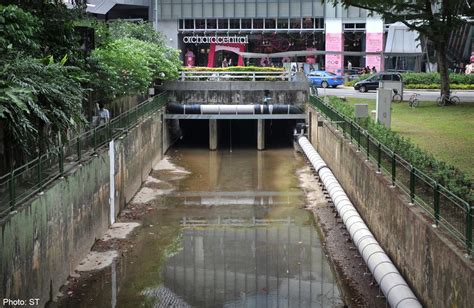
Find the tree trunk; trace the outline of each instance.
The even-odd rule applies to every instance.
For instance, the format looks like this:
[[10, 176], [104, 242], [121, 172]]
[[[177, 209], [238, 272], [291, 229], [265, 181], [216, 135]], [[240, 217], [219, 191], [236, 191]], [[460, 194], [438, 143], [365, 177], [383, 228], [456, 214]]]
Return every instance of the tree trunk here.
[[444, 43], [436, 43], [435, 45], [437, 56], [438, 72], [439, 70], [441, 82], [440, 89], [440, 94], [441, 96], [445, 94], [445, 95], [449, 96], [450, 92], [449, 76], [448, 69], [446, 53], [446, 48]]

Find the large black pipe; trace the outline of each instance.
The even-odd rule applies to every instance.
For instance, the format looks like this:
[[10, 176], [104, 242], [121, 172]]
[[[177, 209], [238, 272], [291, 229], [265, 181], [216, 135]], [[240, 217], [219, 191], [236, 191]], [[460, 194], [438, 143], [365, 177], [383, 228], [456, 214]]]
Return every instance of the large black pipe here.
[[[211, 105], [215, 108], [215, 112], [210, 113], [207, 109], [205, 114], [249, 114], [249, 106], [253, 106], [253, 110], [254, 114], [300, 114], [304, 112], [298, 107], [293, 105], [283, 104], [272, 104], [268, 105], [258, 104], [253, 105]], [[203, 114], [201, 107], [204, 105], [198, 104], [187, 104], [169, 103], [167, 107], [167, 112], [171, 114]], [[232, 106], [235, 108], [228, 108]], [[219, 107], [222, 106], [223, 110]], [[210, 106], [209, 104], [204, 106]], [[228, 110], [232, 109], [232, 111]]]

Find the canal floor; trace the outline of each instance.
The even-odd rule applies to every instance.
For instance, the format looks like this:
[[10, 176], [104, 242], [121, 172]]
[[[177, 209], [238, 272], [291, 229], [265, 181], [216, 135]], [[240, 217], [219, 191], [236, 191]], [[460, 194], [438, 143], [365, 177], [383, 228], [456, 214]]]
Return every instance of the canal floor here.
[[121, 215], [120, 221], [138, 221], [142, 224], [127, 240], [99, 241], [93, 249], [100, 251], [111, 249], [119, 251], [120, 256], [107, 269], [91, 272], [81, 272], [79, 277], [70, 279], [59, 302], [59, 307], [283, 307], [343, 307], [339, 289], [321, 243], [312, 213], [304, 209], [306, 195], [300, 187], [297, 172], [304, 164], [303, 159], [291, 148], [273, 149], [259, 152], [254, 149], [236, 149], [232, 152], [226, 151], [211, 152], [205, 149], [179, 147], [171, 150], [167, 159], [158, 165], [131, 204]]

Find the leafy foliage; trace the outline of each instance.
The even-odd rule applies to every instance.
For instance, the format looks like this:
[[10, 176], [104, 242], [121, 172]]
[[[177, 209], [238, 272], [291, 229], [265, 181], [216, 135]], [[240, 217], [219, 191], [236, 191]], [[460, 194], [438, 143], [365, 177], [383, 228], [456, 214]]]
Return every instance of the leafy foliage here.
[[[82, 76], [78, 68], [65, 66], [64, 62], [58, 63], [51, 61], [46, 64], [36, 59], [19, 57], [11, 60], [7, 65], [3, 66], [0, 75], [0, 118], [5, 120], [6, 130], [24, 151], [32, 155], [32, 149], [36, 149], [38, 140], [46, 134], [51, 138], [44, 139], [45, 145], [54, 141], [56, 137], [60, 135], [64, 137], [68, 129], [83, 121], [81, 104], [84, 93], [80, 83]], [[45, 127], [45, 131], [40, 130]]]
[[92, 52], [91, 60], [97, 68], [92, 83], [104, 96], [112, 98], [144, 92], [154, 79], [161, 79], [168, 80], [177, 78], [181, 64], [178, 51], [166, 46], [161, 36], [152, 27], [149, 23], [133, 23], [122, 21], [111, 22], [108, 33], [104, 33], [103, 28], [99, 23], [98, 27], [101, 37], [101, 46]]
[[[409, 162], [414, 166], [443, 185], [458, 196], [469, 202], [474, 201], [474, 195], [472, 192], [472, 185], [467, 175], [455, 167], [434, 158], [433, 155], [421, 149], [408, 138], [402, 136], [381, 124], [377, 123], [370, 118], [367, 121], [366, 126], [370, 134], [386, 146]], [[340, 99], [336, 97], [330, 97], [330, 103], [337, 111], [350, 118], [354, 119], [354, 106], [345, 103]]]
[[411, 0], [413, 1], [400, 0], [332, 0], [333, 3], [342, 3], [346, 6], [353, 6], [365, 9], [372, 13], [379, 13], [387, 22], [403, 22], [409, 29], [417, 31], [433, 42], [435, 48], [437, 53], [437, 61], [440, 73], [441, 94], [449, 94], [449, 82], [446, 50], [451, 33], [457, 29], [464, 21], [463, 16], [474, 16], [474, 5], [469, 5], [469, 1], [463, 0]]

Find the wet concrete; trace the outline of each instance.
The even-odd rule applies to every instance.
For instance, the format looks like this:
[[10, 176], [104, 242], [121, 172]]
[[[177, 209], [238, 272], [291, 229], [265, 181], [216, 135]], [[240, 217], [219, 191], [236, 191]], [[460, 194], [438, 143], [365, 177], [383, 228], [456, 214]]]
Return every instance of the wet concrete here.
[[308, 203], [296, 172], [304, 166], [304, 160], [292, 148], [276, 149], [259, 152], [254, 149], [236, 149], [231, 153], [227, 151], [210, 152], [206, 149], [179, 148], [170, 151], [169, 160], [155, 168], [141, 191], [119, 218], [121, 222], [138, 220], [141, 224], [128, 239], [99, 240], [92, 250], [101, 252], [115, 249], [119, 254], [110, 267], [99, 271], [81, 272], [70, 279], [62, 291], [64, 295], [59, 302], [59, 307], [163, 307], [168, 306], [225, 307], [343, 307], [341, 294], [315, 225], [313, 213], [302, 208]]

